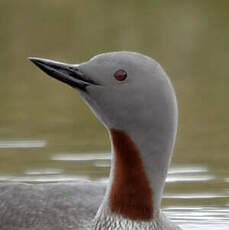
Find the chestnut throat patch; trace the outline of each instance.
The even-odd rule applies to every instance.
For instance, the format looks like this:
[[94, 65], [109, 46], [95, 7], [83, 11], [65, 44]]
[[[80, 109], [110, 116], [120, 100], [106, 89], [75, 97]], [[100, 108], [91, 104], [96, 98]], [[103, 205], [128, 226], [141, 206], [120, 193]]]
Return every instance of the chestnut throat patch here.
[[125, 132], [118, 130], [111, 129], [111, 135], [113, 143], [115, 157], [114, 168], [114, 176], [109, 197], [109, 204], [111, 211], [122, 216], [132, 220], [147, 221], [151, 220], [153, 217], [153, 212], [152, 191], [141, 160], [139, 152], [135, 144]]

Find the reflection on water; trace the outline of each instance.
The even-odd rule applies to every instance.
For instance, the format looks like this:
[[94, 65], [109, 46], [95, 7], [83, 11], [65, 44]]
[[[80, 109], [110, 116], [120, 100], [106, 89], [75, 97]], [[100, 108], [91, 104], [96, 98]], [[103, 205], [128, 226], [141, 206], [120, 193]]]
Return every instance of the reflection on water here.
[[164, 198], [171, 199], [203, 199], [220, 198], [228, 198], [228, 195], [226, 194], [222, 195], [224, 194], [212, 194], [208, 193], [204, 194], [200, 194], [196, 193], [198, 194], [193, 193], [189, 194], [181, 194], [177, 193], [179, 194], [165, 195]]
[[0, 141], [0, 149], [18, 149], [35, 148], [44, 148], [46, 145], [46, 141], [42, 140], [7, 140], [5, 141]]
[[187, 181], [185, 182], [192, 181], [206, 181], [214, 179], [214, 176], [210, 175], [178, 175], [174, 176], [170, 176], [167, 178], [167, 182], [180, 182], [178, 181], [182, 182]]
[[196, 174], [203, 173], [207, 173], [208, 171], [207, 167], [201, 166], [193, 166], [191, 167], [181, 167], [171, 168], [169, 169], [169, 173], [170, 175], [177, 174], [187, 174], [185, 173], [189, 174], [191, 173]]
[[52, 157], [52, 160], [63, 161], [86, 161], [103, 160], [110, 160], [111, 158], [110, 154], [108, 153], [104, 153], [84, 154], [76, 153], [78, 154], [69, 154], [65, 153], [67, 154], [57, 154]]
[[63, 170], [61, 169], [46, 169], [36, 170], [30, 169], [32, 170], [27, 170], [23, 173], [26, 175], [55, 175], [63, 173]]
[[169, 183], [187, 182], [202, 181], [207, 181], [212, 180], [215, 178], [212, 174], [211, 176], [210, 173], [207, 168], [208, 167], [200, 166], [188, 166], [186, 167], [178, 167], [169, 169], [168, 176], [166, 182]]
[[16, 182], [33, 183], [43, 183], [60, 182], [72, 182], [76, 180], [87, 179], [89, 178], [86, 176], [78, 176], [60, 175], [51, 175], [53, 176], [48, 175], [44, 176], [45, 175], [28, 176], [24, 175], [26, 176], [0, 176], [0, 181], [1, 183], [6, 182]]
[[195, 229], [202, 230], [226, 230], [228, 229], [229, 219], [229, 208], [223, 208], [223, 209], [219, 207], [214, 208], [202, 207], [189, 206], [191, 207], [176, 207], [174, 208], [172, 207], [164, 209], [164, 211], [171, 219], [177, 223], [186, 230], [191, 230]]

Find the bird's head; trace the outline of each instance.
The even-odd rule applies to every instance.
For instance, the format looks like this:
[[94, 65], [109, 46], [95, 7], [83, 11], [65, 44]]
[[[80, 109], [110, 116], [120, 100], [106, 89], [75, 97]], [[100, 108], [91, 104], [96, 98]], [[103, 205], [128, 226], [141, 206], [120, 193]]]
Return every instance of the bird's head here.
[[112, 129], [116, 129], [128, 131], [137, 128], [146, 127], [152, 125], [157, 129], [161, 129], [166, 125], [174, 126], [174, 119], [176, 111], [176, 102], [173, 89], [169, 80], [166, 74], [158, 63], [149, 57], [141, 54], [132, 52], [121, 51], [101, 54], [94, 57], [88, 61], [80, 64], [67, 64], [39, 58], [30, 58], [30, 60], [47, 74], [69, 85], [78, 90], [87, 103], [92, 109], [97, 117], [104, 123], [107, 128]]

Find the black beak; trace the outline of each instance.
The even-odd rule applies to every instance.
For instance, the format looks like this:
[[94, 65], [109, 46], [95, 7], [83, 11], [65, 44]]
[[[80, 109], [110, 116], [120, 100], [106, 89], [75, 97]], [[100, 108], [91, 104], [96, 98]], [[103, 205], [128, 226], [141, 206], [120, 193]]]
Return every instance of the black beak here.
[[85, 74], [79, 70], [78, 65], [74, 65], [57, 62], [50, 60], [38, 58], [29, 58], [30, 62], [31, 61], [42, 70], [46, 73], [52, 77], [65, 83], [73, 87], [81, 90], [86, 91], [87, 86], [92, 85], [98, 85], [97, 83], [85, 76]]

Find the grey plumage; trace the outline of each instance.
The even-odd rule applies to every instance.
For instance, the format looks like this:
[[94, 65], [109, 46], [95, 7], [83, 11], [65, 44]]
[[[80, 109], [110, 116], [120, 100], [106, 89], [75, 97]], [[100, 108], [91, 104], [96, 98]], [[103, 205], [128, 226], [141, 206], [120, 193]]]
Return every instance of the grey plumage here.
[[[75, 229], [73, 230], [81, 229], [83, 225], [87, 225], [94, 216], [104, 196], [105, 190], [105, 185], [101, 183], [91, 182], [81, 182], [68, 183], [34, 184], [20, 184], [16, 183], [8, 184], [0, 184], [0, 230], [66, 230]], [[81, 219], [85, 222], [80, 222]]]

